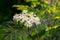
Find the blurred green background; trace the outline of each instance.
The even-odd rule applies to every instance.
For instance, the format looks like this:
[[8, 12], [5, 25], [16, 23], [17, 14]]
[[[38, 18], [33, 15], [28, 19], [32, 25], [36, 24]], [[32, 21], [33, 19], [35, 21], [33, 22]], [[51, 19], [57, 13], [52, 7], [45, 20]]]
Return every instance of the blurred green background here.
[[[60, 40], [60, 0], [0, 0], [0, 40]], [[29, 28], [22, 26], [24, 25], [14, 23], [12, 19], [13, 19], [14, 14], [19, 13], [23, 10], [28, 10], [30, 12], [34, 12], [41, 20], [41, 25], [37, 28], [38, 27], [33, 27]]]

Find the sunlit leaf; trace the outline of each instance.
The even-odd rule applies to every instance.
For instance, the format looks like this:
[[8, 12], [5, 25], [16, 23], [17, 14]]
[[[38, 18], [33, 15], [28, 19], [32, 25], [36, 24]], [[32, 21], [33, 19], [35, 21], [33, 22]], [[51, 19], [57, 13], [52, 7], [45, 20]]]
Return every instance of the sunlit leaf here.
[[59, 25], [53, 25], [55, 26], [48, 27], [47, 26], [46, 31], [48, 31], [52, 29], [56, 29]]
[[47, 31], [51, 30], [51, 27], [47, 27], [46, 30]]
[[26, 0], [26, 2], [38, 1], [39, 0]]
[[22, 5], [14, 5], [11, 7], [17, 7], [17, 10], [24, 10], [28, 9], [28, 6], [24, 5], [26, 6]]
[[56, 25], [51, 27], [54, 28], [52, 29], [56, 29], [59, 25]]
[[60, 19], [60, 16], [55, 16], [55, 19]]

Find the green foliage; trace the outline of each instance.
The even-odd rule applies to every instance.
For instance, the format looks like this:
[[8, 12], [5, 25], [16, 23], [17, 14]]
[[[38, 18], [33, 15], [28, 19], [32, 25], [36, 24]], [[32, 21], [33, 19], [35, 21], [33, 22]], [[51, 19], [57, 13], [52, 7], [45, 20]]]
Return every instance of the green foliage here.
[[[10, 7], [15, 8], [18, 10], [22, 11], [22, 10], [28, 10], [29, 13], [31, 13], [34, 12], [41, 19], [41, 24], [37, 26], [33, 26], [29, 28], [29, 27], [27, 27], [23, 25], [24, 24], [24, 22], [18, 22], [17, 23], [11, 20], [11, 21], [7, 19], [10, 19], [10, 17], [12, 17], [12, 15], [11, 14], [14, 13], [12, 10], [11, 11], [9, 7], [6, 7], [6, 8], [5, 7], [1, 8], [2, 9], [2, 11], [0, 11], [0, 21], [3, 21], [3, 23], [0, 24], [0, 40], [54, 40], [55, 39], [55, 40], [60, 40], [60, 1], [57, 0], [59, 2], [55, 2], [56, 0], [54, 0], [51, 3], [45, 0], [42, 1], [42, 0], [24, 0], [22, 1], [22, 0], [17, 0], [17, 2], [16, 3], [14, 2], [15, 4]], [[7, 15], [3, 15], [4, 14], [4, 12], [7, 13]], [[6, 9], [6, 12], [5, 12], [5, 9]], [[53, 3], [52, 3], [53, 2]], [[0, 3], [1, 4], [1, 3]], [[6, 9], [7, 8], [7, 9]], [[9, 9], [8, 8], [9, 8]], [[57, 38], [58, 37], [58, 38]]]

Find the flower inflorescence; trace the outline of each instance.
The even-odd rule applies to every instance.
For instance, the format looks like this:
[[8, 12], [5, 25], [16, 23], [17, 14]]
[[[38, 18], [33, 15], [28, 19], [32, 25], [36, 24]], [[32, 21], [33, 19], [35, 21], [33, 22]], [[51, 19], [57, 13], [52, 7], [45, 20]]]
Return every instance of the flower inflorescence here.
[[16, 20], [17, 22], [21, 20], [21, 22], [25, 22], [24, 25], [28, 27], [34, 26], [33, 25], [33, 23], [37, 25], [40, 24], [41, 24], [39, 17], [38, 17], [32, 12], [30, 15], [27, 10], [23, 10], [22, 13], [18, 14], [16, 14], [13, 16], [13, 20]]

